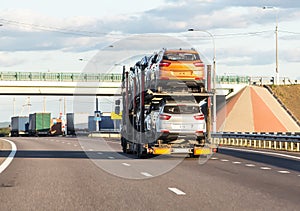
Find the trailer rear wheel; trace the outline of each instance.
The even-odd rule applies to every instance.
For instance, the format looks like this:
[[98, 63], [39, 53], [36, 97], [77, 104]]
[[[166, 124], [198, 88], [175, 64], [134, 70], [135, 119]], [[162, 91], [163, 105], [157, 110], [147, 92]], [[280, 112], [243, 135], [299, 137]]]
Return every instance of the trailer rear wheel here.
[[136, 151], [137, 157], [138, 159], [147, 158], [147, 155], [148, 154], [144, 153], [143, 149], [142, 144], [136, 144]]
[[142, 153], [141, 144], [136, 144], [136, 148], [137, 158], [140, 158], [138, 159], [142, 158]]
[[121, 144], [123, 153], [127, 153], [128, 152], [127, 149], [127, 144], [128, 146], [127, 140], [123, 137], [121, 137]]
[[189, 157], [192, 158], [199, 158], [201, 156], [199, 155], [194, 155], [194, 153], [189, 153]]

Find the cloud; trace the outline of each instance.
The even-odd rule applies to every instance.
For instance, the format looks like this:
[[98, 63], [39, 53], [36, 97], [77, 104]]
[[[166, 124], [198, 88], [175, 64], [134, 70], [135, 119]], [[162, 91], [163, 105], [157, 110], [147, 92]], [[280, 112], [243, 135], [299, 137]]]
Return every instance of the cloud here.
[[287, 61], [288, 62], [294, 62], [299, 63], [300, 61], [300, 49], [299, 47], [294, 49], [285, 50], [280, 53], [280, 59], [283, 60]]
[[[290, 0], [286, 1], [266, 0], [241, 1], [237, 0], [185, 0], [181, 1], [173, 0], [167, 0], [164, 5], [144, 12], [133, 14], [126, 14], [102, 17], [80, 16], [75, 16], [67, 18], [59, 18], [42, 14], [34, 10], [13, 9], [0, 11], [0, 21], [4, 26], [0, 28], [1, 32], [0, 43], [0, 48], [4, 51], [10, 52], [25, 51], [52, 51], [59, 50], [65, 52], [81, 52], [99, 49], [99, 50], [112, 43], [125, 38], [132, 34], [163, 33], [177, 33], [186, 31], [189, 28], [198, 28], [223, 34], [230, 33], [235, 30], [248, 31], [250, 25], [255, 25], [265, 29], [266, 25], [270, 26], [274, 23], [276, 11], [265, 11], [260, 8], [265, 5], [275, 6], [279, 8], [278, 12], [279, 20], [287, 22], [300, 20], [300, 12], [296, 9], [300, 7], [300, 2]], [[257, 48], [251, 51], [238, 54], [238, 46], [236, 50], [227, 45], [228, 50], [224, 53], [224, 62], [238, 65], [249, 64], [268, 64], [272, 62], [268, 51], [264, 50], [262, 51]], [[298, 55], [296, 52], [291, 52], [291, 56], [282, 58], [289, 61], [292, 57], [295, 61]], [[231, 39], [224, 38], [224, 42], [231, 42], [235, 43], [235, 38], [233, 34]], [[146, 41], [152, 46], [155, 42], [155, 38], [150, 41]], [[300, 39], [300, 37], [293, 36], [292, 39]]]
[[23, 59], [18, 58], [14, 58], [12, 54], [10, 53], [0, 53], [0, 66], [5, 67], [9, 67], [22, 64], [25, 62]]
[[222, 64], [222, 65], [233, 66], [254, 65], [252, 66], [261, 65], [265, 65], [272, 64], [275, 62], [274, 57], [274, 51], [266, 50], [268, 51], [261, 50], [261, 51], [248, 48], [249, 49], [243, 49], [236, 47], [232, 47], [234, 48], [226, 49], [222, 49], [218, 55], [218, 62]]

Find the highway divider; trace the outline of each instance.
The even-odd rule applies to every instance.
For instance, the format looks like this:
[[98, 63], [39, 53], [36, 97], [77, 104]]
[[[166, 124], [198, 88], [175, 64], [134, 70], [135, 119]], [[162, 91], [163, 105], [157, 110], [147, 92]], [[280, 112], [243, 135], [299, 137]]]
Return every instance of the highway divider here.
[[281, 150], [296, 152], [300, 152], [300, 133], [251, 133], [235, 132], [237, 133], [231, 132], [225, 132], [221, 133], [216, 133], [212, 134], [212, 143], [215, 144], [230, 146], [246, 147], [266, 149]]

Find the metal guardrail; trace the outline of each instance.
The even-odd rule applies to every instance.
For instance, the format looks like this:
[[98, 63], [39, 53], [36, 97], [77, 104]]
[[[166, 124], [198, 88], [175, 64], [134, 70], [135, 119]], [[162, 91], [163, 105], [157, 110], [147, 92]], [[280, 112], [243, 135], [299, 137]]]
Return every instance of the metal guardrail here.
[[300, 133], [216, 133], [212, 135], [212, 142], [215, 144], [234, 146], [245, 147], [260, 148], [264, 149], [283, 150], [287, 151], [300, 152]]

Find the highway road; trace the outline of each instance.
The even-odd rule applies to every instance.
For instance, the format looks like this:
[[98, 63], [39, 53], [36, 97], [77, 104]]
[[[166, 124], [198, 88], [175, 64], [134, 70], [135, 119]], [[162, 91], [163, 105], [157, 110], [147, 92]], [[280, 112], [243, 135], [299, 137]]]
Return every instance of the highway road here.
[[[161, 156], [149, 159], [137, 159], [132, 155], [124, 155], [117, 140], [111, 139], [106, 141], [102, 139], [55, 137], [44, 137], [37, 138], [20, 137], [16, 138], [5, 138], [13, 141], [17, 147], [17, 152], [11, 164], [0, 174], [0, 210], [299, 210], [300, 182], [300, 160], [294, 157], [300, 155], [288, 153], [288, 157], [239, 151], [227, 148], [221, 148], [219, 153], [215, 154], [207, 160], [203, 158], [199, 159], [191, 158]], [[9, 151], [0, 151], [1, 158], [8, 155]]]

